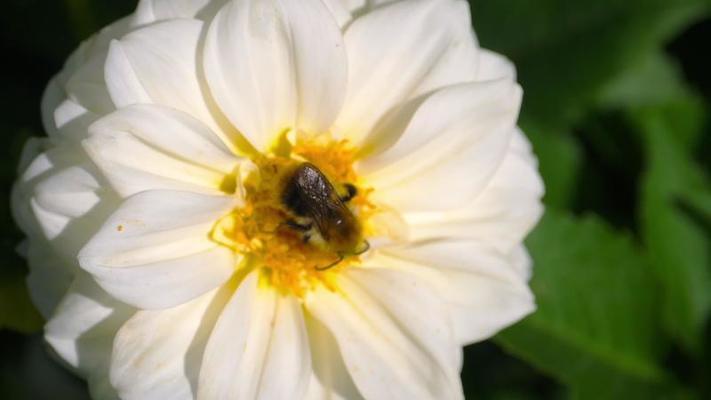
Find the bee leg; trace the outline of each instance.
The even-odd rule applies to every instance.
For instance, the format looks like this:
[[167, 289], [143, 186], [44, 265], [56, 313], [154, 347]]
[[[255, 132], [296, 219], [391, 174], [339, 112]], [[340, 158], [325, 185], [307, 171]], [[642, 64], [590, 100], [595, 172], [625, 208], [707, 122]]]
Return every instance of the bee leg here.
[[363, 243], [363, 247], [358, 249], [357, 248], [357, 252], [353, 254], [355, 255], [360, 255], [366, 252], [370, 249], [370, 243], [366, 240], [364, 240]]
[[343, 203], [347, 203], [351, 200], [357, 195], [358, 191], [356, 186], [350, 183], [347, 183], [343, 185], [346, 191], [344, 195], [340, 197], [340, 199]]
[[338, 255], [339, 259], [334, 262], [324, 267], [316, 267], [316, 270], [319, 271], [325, 271], [332, 268], [344, 260], [344, 255], [340, 253]]
[[302, 238], [302, 242], [305, 244], [307, 244], [311, 238], [311, 235], [307, 233], [305, 233]]
[[289, 219], [284, 224], [289, 227], [297, 231], [304, 232], [306, 232], [312, 229], [313, 225], [312, 223], [305, 224], [301, 224], [293, 220]]

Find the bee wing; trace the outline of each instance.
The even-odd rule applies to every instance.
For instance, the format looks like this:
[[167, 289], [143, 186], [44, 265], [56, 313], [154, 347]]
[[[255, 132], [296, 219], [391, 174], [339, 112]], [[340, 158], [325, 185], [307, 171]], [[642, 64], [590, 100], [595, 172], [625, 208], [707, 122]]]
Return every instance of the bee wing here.
[[325, 196], [317, 201], [310, 202], [309, 205], [311, 215], [319, 230], [324, 239], [328, 240], [330, 235], [329, 233], [335, 228], [335, 224], [347, 216], [350, 212], [335, 194], [333, 191], [331, 196]]
[[339, 235], [353, 225], [353, 217], [350, 211], [344, 204], [333, 186], [318, 168], [309, 163], [304, 163], [296, 172], [294, 178], [294, 190], [289, 192], [287, 203], [294, 210], [312, 218], [324, 240], [329, 241], [333, 235]]

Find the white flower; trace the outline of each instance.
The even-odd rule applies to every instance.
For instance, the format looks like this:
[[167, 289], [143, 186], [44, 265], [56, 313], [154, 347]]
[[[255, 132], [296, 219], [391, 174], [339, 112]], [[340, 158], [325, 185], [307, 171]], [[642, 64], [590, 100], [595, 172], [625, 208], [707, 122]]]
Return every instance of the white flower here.
[[[48, 320], [45, 337], [58, 356], [87, 380], [96, 399], [330, 399], [461, 399], [461, 346], [486, 338], [534, 310], [533, 299], [527, 285], [531, 265], [521, 241], [540, 217], [542, 186], [528, 142], [515, 125], [522, 94], [509, 61], [479, 47], [472, 32], [467, 2], [456, 0], [386, 1], [308, 0], [142, 0], [135, 14], [115, 23], [81, 46], [47, 89], [42, 110], [48, 137], [28, 143], [13, 198], [14, 215], [28, 237], [29, 285], [34, 300]], [[317, 199], [286, 200], [287, 187], [304, 194], [292, 179], [308, 160], [321, 174]]]

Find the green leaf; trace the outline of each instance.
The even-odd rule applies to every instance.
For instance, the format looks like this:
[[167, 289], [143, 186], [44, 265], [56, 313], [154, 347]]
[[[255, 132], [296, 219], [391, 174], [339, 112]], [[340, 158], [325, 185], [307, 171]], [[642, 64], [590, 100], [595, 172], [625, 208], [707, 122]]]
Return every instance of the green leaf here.
[[[683, 124], [675, 123], [678, 111], [674, 111], [675, 104], [669, 107], [653, 107], [637, 111], [633, 116], [645, 138], [647, 149], [648, 167], [643, 179], [640, 217], [644, 239], [649, 250], [652, 262], [661, 280], [664, 301], [662, 310], [666, 329], [683, 344], [689, 353], [694, 354], [701, 348], [703, 330], [711, 309], [711, 239], [701, 220], [695, 220], [693, 215], [684, 209], [684, 205], [708, 211], [711, 194], [711, 185], [699, 166], [694, 163], [685, 150], [692, 133], [684, 133], [684, 125], [689, 125], [687, 121], [682, 119]], [[695, 114], [690, 110], [686, 115]]]
[[644, 256], [628, 236], [616, 231], [594, 216], [578, 218], [550, 209], [527, 242], [534, 261], [534, 274], [531, 284], [538, 303], [538, 310], [528, 318], [500, 334], [497, 339], [505, 348], [570, 386], [576, 397], [601, 399], [638, 398], [666, 392], [669, 382], [664, 372], [656, 363], [664, 345], [657, 326], [658, 308], [654, 276]]
[[711, 191], [707, 187], [702, 189], [686, 191], [686, 192], [681, 200], [683, 202], [679, 205], [685, 209], [687, 213], [695, 218], [699, 223], [703, 225], [707, 236], [711, 236]]
[[601, 92], [598, 103], [606, 107], [613, 108], [639, 107], [669, 103], [669, 99], [679, 99], [688, 95], [687, 87], [679, 80], [680, 72], [677, 66], [661, 51], [651, 53], [638, 63], [629, 65], [619, 76], [605, 85]]
[[674, 125], [674, 140], [686, 151], [694, 152], [698, 140], [703, 131], [706, 110], [700, 96], [693, 92], [682, 79], [682, 72], [680, 67], [660, 50], [650, 54], [639, 63], [630, 65], [626, 71], [616, 79], [608, 83], [602, 93], [598, 102], [602, 107], [616, 109], [625, 109], [633, 113], [639, 113], [641, 109], [643, 113], [660, 113], [669, 123]]
[[557, 131], [567, 131], [598, 98], [606, 83], [613, 79], [629, 65], [637, 62], [690, 22], [708, 12], [708, 2], [701, 0], [627, 0], [602, 0], [586, 2], [563, 0], [500, 0], [500, 1], [472, 1], [473, 21], [482, 45], [505, 54], [513, 60], [519, 71], [519, 79], [525, 91], [522, 120]]
[[610, 107], [624, 107], [632, 126], [637, 130], [645, 146], [646, 166], [642, 178], [639, 214], [642, 236], [661, 285], [662, 301], [662, 314], [665, 330], [691, 354], [697, 353], [701, 346], [704, 326], [711, 311], [711, 238], [708, 227], [711, 220], [711, 183], [690, 155], [696, 151], [706, 120], [706, 108], [702, 100], [684, 85], [679, 68], [662, 53], [654, 53], [644, 62], [632, 67], [617, 80], [608, 86], [602, 103]]

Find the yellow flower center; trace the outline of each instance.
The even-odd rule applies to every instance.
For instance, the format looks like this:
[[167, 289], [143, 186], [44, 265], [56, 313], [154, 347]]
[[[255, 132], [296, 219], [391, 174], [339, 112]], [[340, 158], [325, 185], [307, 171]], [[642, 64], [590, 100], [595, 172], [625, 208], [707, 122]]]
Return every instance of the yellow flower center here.
[[238, 268], [261, 268], [264, 282], [286, 293], [302, 296], [316, 285], [324, 284], [332, 288], [334, 275], [351, 265], [360, 261], [359, 257], [369, 246], [365, 238], [370, 229], [367, 221], [376, 209], [367, 199], [371, 191], [360, 181], [353, 168], [356, 151], [345, 141], [335, 141], [329, 138], [299, 139], [293, 146], [284, 136], [269, 154], [256, 156], [252, 160], [254, 167], [242, 177], [241, 185], [244, 204], [218, 221], [211, 235], [213, 240], [245, 256]]

